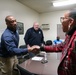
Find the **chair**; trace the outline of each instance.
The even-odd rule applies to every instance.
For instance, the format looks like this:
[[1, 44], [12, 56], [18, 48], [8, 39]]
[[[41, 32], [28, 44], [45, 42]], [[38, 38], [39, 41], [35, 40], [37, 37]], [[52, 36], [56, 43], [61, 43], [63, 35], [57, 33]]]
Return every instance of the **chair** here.
[[45, 44], [46, 45], [52, 45], [52, 43], [53, 45], [52, 40], [47, 40]]

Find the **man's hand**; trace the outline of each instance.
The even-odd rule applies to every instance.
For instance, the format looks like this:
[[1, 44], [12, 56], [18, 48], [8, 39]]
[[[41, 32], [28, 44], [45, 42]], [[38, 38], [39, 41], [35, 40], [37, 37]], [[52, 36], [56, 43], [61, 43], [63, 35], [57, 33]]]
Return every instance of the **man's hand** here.
[[35, 45], [31, 47], [28, 47], [28, 50], [29, 52], [38, 53], [40, 49], [40, 46]]

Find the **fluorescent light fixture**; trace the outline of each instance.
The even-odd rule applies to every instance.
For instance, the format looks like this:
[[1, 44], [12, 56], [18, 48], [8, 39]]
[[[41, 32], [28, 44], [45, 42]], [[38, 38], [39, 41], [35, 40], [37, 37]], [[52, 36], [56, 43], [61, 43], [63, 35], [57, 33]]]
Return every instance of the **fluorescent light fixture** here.
[[55, 2], [53, 4], [54, 7], [64, 6], [74, 4], [76, 4], [76, 0], [69, 0], [65, 1]]

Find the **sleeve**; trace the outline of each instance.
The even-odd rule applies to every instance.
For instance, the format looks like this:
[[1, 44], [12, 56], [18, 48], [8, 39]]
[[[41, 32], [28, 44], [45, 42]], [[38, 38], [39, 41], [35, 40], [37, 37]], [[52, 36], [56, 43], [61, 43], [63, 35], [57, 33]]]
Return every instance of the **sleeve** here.
[[27, 46], [29, 44], [29, 40], [30, 34], [31, 33], [30, 30], [27, 30], [25, 36], [24, 35], [24, 40]]
[[61, 44], [48, 46], [41, 46], [40, 49], [41, 51], [52, 52], [62, 52], [64, 45], [62, 42]]
[[27, 48], [23, 49], [18, 48], [14, 41], [12, 37], [8, 36], [4, 38], [4, 44], [6, 48], [10, 54], [17, 55], [24, 54], [28, 52]]

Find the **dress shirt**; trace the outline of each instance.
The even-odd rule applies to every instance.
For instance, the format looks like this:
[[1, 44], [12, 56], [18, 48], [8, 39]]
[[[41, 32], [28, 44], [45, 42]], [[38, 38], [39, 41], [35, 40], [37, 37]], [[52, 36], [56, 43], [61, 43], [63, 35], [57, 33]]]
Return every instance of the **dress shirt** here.
[[27, 47], [26, 49], [22, 49], [18, 48], [19, 40], [19, 36], [18, 31], [15, 31], [15, 32], [8, 28], [4, 31], [4, 32], [1, 37], [1, 42], [2, 56], [4, 57], [8, 57], [16, 55], [24, 54], [28, 52]]

